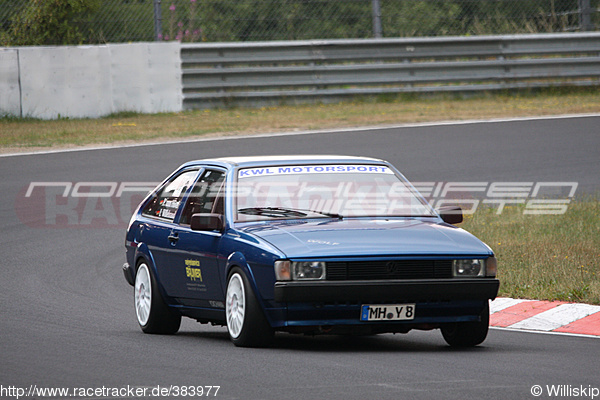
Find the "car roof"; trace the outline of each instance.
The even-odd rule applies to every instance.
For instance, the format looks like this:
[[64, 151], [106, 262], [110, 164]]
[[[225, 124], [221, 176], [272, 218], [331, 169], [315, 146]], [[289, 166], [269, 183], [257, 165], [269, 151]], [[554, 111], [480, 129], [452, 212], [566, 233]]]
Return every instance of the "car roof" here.
[[277, 156], [259, 156], [231, 157], [215, 158], [191, 161], [183, 165], [188, 166], [203, 164], [208, 164], [242, 168], [259, 166], [282, 165], [308, 164], [331, 163], [363, 163], [376, 164], [387, 163], [380, 159], [364, 157], [333, 155], [281, 155]]

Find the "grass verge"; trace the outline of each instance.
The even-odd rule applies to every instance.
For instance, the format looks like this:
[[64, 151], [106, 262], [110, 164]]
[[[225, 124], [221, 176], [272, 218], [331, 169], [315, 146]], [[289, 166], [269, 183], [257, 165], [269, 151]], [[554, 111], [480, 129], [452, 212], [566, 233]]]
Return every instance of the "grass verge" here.
[[422, 97], [405, 95], [328, 105], [284, 106], [255, 109], [224, 109], [193, 111], [170, 114], [147, 115], [132, 113], [122, 113], [99, 119], [65, 119], [46, 121], [32, 119], [0, 118], [0, 147], [4, 152], [104, 144], [112, 144], [175, 139], [304, 130], [441, 121], [590, 113], [600, 113], [600, 92], [596, 89], [575, 88], [545, 90], [532, 93], [525, 92], [497, 94], [485, 94], [467, 98], [445, 95]]
[[501, 284], [499, 296], [518, 298], [580, 302], [600, 305], [600, 201], [592, 198], [571, 203], [566, 213], [562, 215], [524, 215], [525, 205], [506, 207], [500, 216], [496, 214], [497, 208], [478, 208], [476, 213], [467, 217], [461, 227], [472, 233], [492, 247], [498, 259], [498, 274]]

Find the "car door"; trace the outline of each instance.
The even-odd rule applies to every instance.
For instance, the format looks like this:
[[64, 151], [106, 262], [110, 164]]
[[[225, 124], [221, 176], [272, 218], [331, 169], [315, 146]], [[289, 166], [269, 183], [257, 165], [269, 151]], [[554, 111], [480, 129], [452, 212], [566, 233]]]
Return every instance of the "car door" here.
[[224, 308], [224, 296], [221, 285], [218, 267], [218, 248], [222, 233], [218, 231], [193, 231], [190, 227], [191, 215], [198, 213], [210, 213], [223, 214], [223, 199], [222, 190], [224, 189], [225, 171], [215, 168], [208, 168], [203, 171], [187, 197], [182, 210], [177, 220], [178, 224], [171, 231], [172, 240], [177, 241], [172, 244], [173, 254], [173, 268], [177, 270], [179, 278], [184, 277], [184, 281], [177, 290], [177, 296], [182, 304], [197, 307]]
[[181, 296], [181, 286], [186, 284], [185, 275], [181, 276], [181, 272], [177, 265], [179, 261], [177, 243], [177, 238], [174, 233], [176, 227], [175, 218], [184, 201], [189, 190], [198, 176], [200, 168], [189, 168], [176, 174], [164, 184], [142, 209], [142, 214], [144, 222], [140, 229], [140, 237], [139, 241], [147, 245], [151, 257], [156, 268], [158, 282], [164, 289], [168, 296], [177, 298]]

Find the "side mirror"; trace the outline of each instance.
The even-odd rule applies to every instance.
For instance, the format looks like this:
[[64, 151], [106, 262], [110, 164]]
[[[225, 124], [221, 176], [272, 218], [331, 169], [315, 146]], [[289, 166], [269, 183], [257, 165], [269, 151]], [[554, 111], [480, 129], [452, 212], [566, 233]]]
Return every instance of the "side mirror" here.
[[457, 206], [446, 206], [438, 208], [437, 211], [440, 215], [443, 221], [449, 224], [458, 224], [463, 222], [463, 215], [461, 207]]
[[193, 214], [191, 217], [190, 226], [192, 230], [197, 231], [222, 231], [223, 227], [223, 217], [221, 214], [203, 213]]

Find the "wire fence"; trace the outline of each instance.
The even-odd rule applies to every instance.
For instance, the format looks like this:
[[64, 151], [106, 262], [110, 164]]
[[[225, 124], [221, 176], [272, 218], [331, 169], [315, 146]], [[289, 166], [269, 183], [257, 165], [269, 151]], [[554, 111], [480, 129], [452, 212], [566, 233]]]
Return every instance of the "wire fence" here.
[[[176, 40], [187, 42], [254, 41], [287, 40], [469, 35], [589, 31], [600, 29], [600, 0], [269, 0], [0, 0], [0, 45], [100, 43], [114, 43], [135, 41]], [[58, 8], [64, 12], [60, 18], [45, 17], [44, 13], [57, 13]]]

